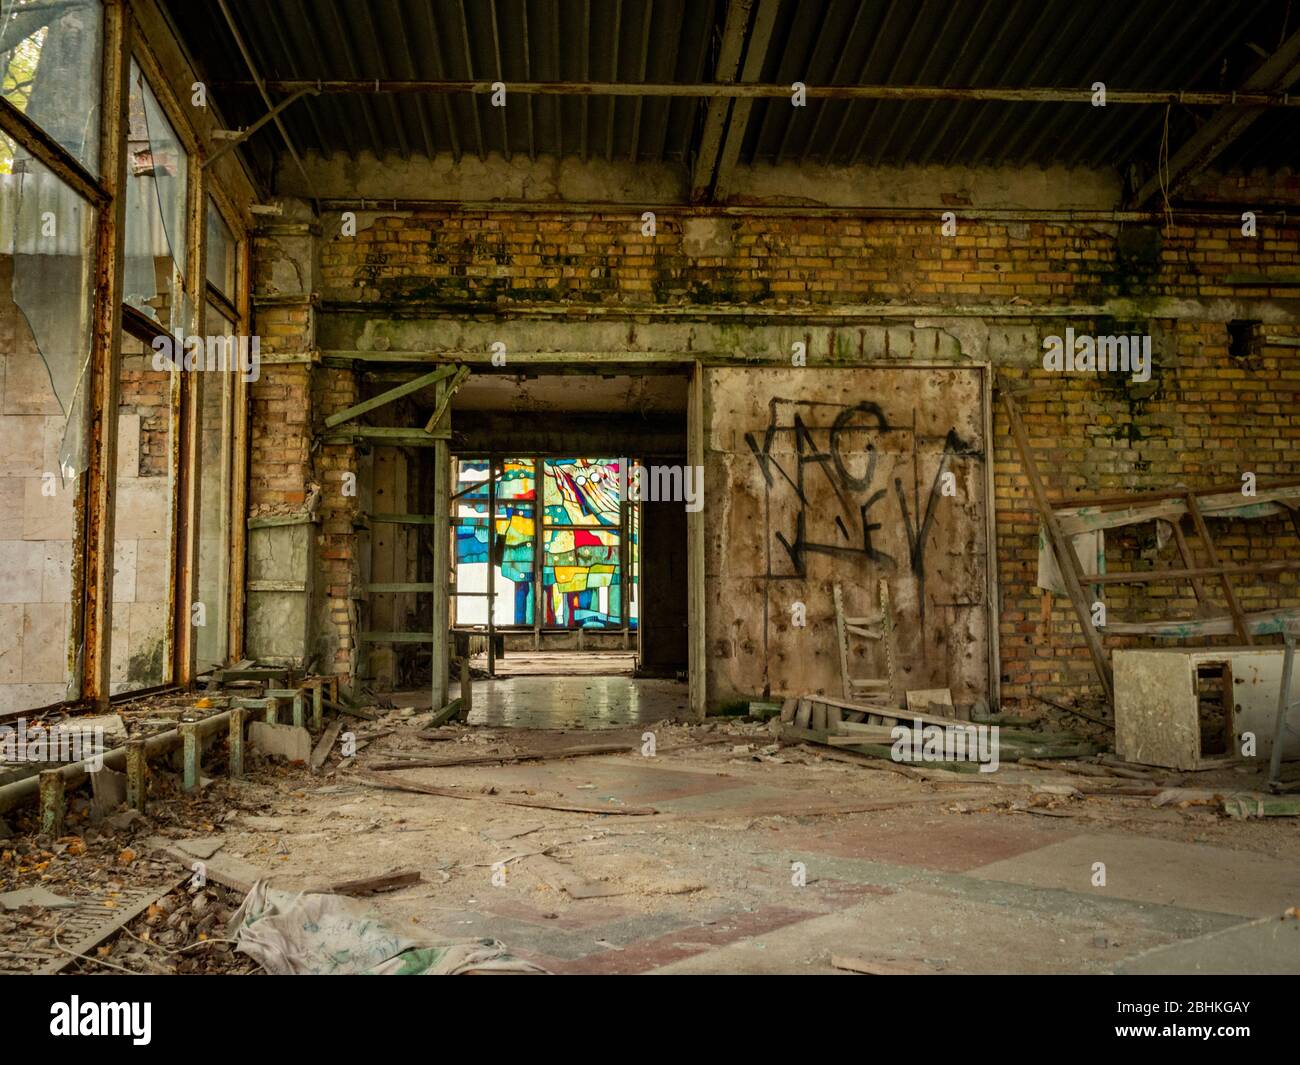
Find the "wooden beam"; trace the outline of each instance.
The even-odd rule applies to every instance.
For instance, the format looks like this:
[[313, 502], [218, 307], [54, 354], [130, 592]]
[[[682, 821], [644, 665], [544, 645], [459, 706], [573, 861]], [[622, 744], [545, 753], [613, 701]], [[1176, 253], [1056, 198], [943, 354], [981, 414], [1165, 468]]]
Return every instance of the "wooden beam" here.
[[1234, 623], [1238, 637], [1247, 645], [1251, 645], [1254, 641], [1236, 596], [1234, 588], [1226, 568], [1221, 566], [1214, 543], [1194, 494], [1188, 494], [1187, 499], [1187, 506], [1210, 563], [1218, 573], [1222, 586]]
[[109, 202], [110, 193], [79, 161], [40, 126], [6, 99], [0, 98], [0, 129], [44, 167], [52, 172], [81, 197], [101, 209]]
[[[431, 706], [444, 707], [449, 700], [449, 640], [451, 545], [451, 461], [446, 438], [435, 441], [433, 450], [434, 504], [433, 509], [435, 520], [432, 531], [432, 576], [437, 588], [431, 596]], [[448, 385], [444, 381], [436, 385], [440, 400]], [[446, 415], [447, 428], [438, 430], [449, 435], [451, 417], [449, 410]]]
[[[1144, 183], [1133, 198], [1132, 206], [1139, 207], [1161, 194], [1169, 195], [1183, 182], [1209, 165], [1265, 112], [1263, 107], [1227, 105], [1216, 112], [1197, 129], [1174, 153], [1163, 168]], [[1240, 91], [1244, 93], [1285, 91], [1290, 89], [1300, 77], [1300, 30], [1296, 30], [1243, 84]]]
[[[710, 98], [700, 142], [696, 148], [692, 171], [690, 199], [694, 202], [707, 198], [712, 188], [720, 157], [724, 131], [731, 104], [730, 97], [720, 95]], [[714, 75], [715, 81], [722, 83], [734, 82], [738, 70], [750, 16], [754, 0], [729, 0], [725, 16], [722, 39]]]
[[328, 429], [345, 423], [436, 383], [456, 372], [452, 367], [441, 367], [388, 390], [380, 394], [327, 417], [324, 424]]
[[[1228, 613], [1216, 617], [1164, 620], [1148, 622], [1120, 622], [1108, 619], [1107, 632], [1113, 635], [1151, 636], [1184, 639], [1198, 637], [1234, 635], [1237, 621]], [[1244, 614], [1243, 619], [1249, 632], [1253, 634], [1280, 634], [1288, 622], [1300, 620], [1300, 608], [1283, 608]]]
[[451, 380], [443, 391], [435, 409], [425, 426], [425, 432], [432, 434], [443, 421], [455, 393], [470, 374], [469, 368], [463, 365], [456, 368]]
[[[747, 131], [754, 101], [748, 97], [734, 101], [722, 148], [719, 154], [713, 186], [713, 199], [724, 200]], [[759, 6], [747, 46], [742, 77], [746, 81], [756, 81], [761, 77], [763, 65], [772, 36], [779, 7], [779, 0], [759, 0]]]
[[1100, 637], [1092, 623], [1091, 612], [1080, 581], [1078, 559], [1071, 540], [1064, 532], [1048, 497], [1033, 456], [1032, 449], [1015, 400], [1011, 394], [1003, 392], [1003, 399], [1012, 432], [1042, 520], [1048, 531], [1050, 539], [1069, 597], [1074, 608], [1097, 673], [1109, 703], [1113, 706], [1113, 678]]
[[[1180, 569], [1156, 569], [1145, 571], [1111, 572], [1088, 576], [1088, 584], [1122, 584], [1188, 580], [1195, 582], [1200, 577], [1222, 577], [1235, 574], [1244, 575], [1264, 573], [1300, 571], [1300, 560], [1285, 560], [1246, 564], [1213, 565], [1206, 567], [1191, 567]], [[1198, 593], [1198, 601], [1202, 598]]]

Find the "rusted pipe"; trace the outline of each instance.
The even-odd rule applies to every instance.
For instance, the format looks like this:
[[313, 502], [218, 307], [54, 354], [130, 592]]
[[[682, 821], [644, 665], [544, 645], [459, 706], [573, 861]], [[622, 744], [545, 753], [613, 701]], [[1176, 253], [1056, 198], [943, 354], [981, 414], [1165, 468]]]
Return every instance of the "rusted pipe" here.
[[[503, 85], [508, 93], [549, 96], [599, 96], [659, 98], [791, 99], [795, 85], [802, 85], [807, 100], [880, 101], [928, 101], [1095, 104], [1093, 88], [863, 85], [766, 84], [743, 82], [671, 83], [393, 79], [350, 79], [299, 79], [233, 80], [216, 83], [223, 89], [258, 89], [268, 107], [272, 106], [266, 91], [289, 93], [310, 90], [323, 94], [362, 94], [491, 95]], [[1106, 88], [1105, 105], [1165, 105], [1282, 108], [1300, 107], [1300, 98], [1281, 91], [1122, 90]]]
[[[40, 792], [40, 776], [50, 772], [58, 773], [63, 781], [65, 789], [75, 788], [87, 780], [91, 772], [90, 765], [98, 760], [97, 756], [67, 764], [24, 779], [0, 786], [0, 814], [33, 800]], [[177, 728], [147, 738], [144, 743], [146, 760], [154, 760], [182, 746], [182, 736]], [[215, 731], [228, 726], [230, 713], [225, 711], [194, 723], [199, 737], [203, 738]], [[128, 747], [124, 746], [103, 754], [103, 766], [121, 772], [127, 768]]]

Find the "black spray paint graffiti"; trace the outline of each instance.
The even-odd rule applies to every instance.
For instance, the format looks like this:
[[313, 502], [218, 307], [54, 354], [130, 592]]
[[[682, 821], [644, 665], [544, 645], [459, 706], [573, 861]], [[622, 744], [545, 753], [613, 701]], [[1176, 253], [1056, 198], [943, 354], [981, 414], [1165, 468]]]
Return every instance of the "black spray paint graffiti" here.
[[[872, 509], [889, 495], [886, 487], [873, 488], [879, 455], [871, 442], [855, 454], [847, 453], [851, 432], [887, 433], [904, 432], [913, 435], [912, 454], [917, 515], [915, 520], [900, 476], [892, 479], [908, 545], [907, 563], [917, 583], [918, 627], [924, 633], [926, 620], [925, 549], [941, 507], [943, 477], [953, 456], [983, 457], [979, 451], [950, 428], [922, 513], [920, 509], [918, 454], [915, 438], [915, 414], [911, 426], [891, 426], [881, 406], [868, 400], [852, 405], [800, 402], [799, 408], [832, 407], [837, 413], [829, 429], [825, 447], [818, 446], [813, 433], [826, 431], [819, 427], [810, 429], [797, 409], [789, 426], [778, 426], [778, 405], [790, 402], [774, 399], [769, 406], [769, 421], [760, 440], [751, 432], [744, 437], [765, 479], [765, 527], [771, 531], [771, 497], [780, 477], [794, 492], [799, 504], [792, 537], [779, 530], [773, 534], [788, 558], [789, 569], [774, 573], [770, 550], [766, 551], [765, 582], [769, 590], [773, 581], [804, 579], [809, 554], [862, 559], [891, 571], [897, 570], [897, 559], [878, 547], [872, 536], [884, 526], [872, 518]], [[839, 502], [839, 512], [834, 515], [834, 533], [830, 541], [809, 538], [810, 478], [823, 478]], [[792, 470], [782, 465], [772, 453], [773, 442], [781, 432], [794, 433], [795, 457]], [[768, 661], [770, 595], [763, 596], [764, 691], [769, 694]], [[860, 466], [862, 455], [866, 460], [865, 472], [857, 474], [850, 468], [850, 457]]]
[[[766, 575], [769, 580], [805, 578], [807, 555], [816, 553], [845, 558], [860, 557], [892, 570], [898, 561], [875, 545], [872, 534], [883, 527], [880, 522], [871, 520], [871, 511], [888, 493], [884, 487], [871, 490], [879, 457], [873, 444], [866, 445], [866, 472], [857, 476], [851, 471], [842, 445], [848, 432], [865, 430], [880, 433], [912, 430], [891, 426], [880, 405], [866, 400], [851, 406], [813, 404], [809, 406], [835, 406], [839, 411], [829, 429], [824, 449], [817, 444], [801, 413], [795, 411], [789, 428], [777, 425], [778, 400], [773, 400], [761, 443], [752, 432], [744, 437], [762, 472], [769, 492], [777, 485], [777, 474], [792, 488], [799, 503], [792, 539], [780, 531], [774, 533], [789, 559], [791, 570], [775, 573], [769, 558]], [[901, 476], [892, 481], [908, 541], [908, 566], [919, 581], [924, 581], [925, 548], [938, 510], [943, 477], [952, 456], [979, 456], [978, 451], [950, 428], [922, 515], [918, 506], [917, 521], [913, 518]], [[833, 520], [840, 540], [829, 542], [810, 539], [808, 531], [810, 476], [824, 478], [841, 505]], [[770, 452], [779, 432], [794, 432], [795, 452], [793, 475]]]

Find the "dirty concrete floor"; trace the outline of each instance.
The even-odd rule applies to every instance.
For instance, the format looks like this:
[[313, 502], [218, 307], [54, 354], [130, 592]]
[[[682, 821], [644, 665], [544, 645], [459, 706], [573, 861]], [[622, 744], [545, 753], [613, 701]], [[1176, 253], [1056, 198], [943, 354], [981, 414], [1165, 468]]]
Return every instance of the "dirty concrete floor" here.
[[[1089, 775], [1005, 763], [990, 775], [905, 767], [812, 745], [777, 746], [764, 724], [719, 718], [699, 726], [583, 711], [615, 706], [670, 715], [684, 708], [685, 690], [674, 684], [601, 677], [520, 678], [474, 684], [474, 718], [513, 704], [516, 718], [581, 724], [561, 732], [454, 723], [429, 733], [427, 692], [388, 692], [346, 726], [361, 746], [354, 759], [335, 748], [319, 773], [250, 754], [246, 779], [229, 779], [219, 743], [203, 760], [210, 783], [197, 797], [181, 796], [175, 766], [153, 765], [149, 812], [115, 827], [71, 810], [67, 837], [38, 841], [32, 811], [12, 822], [12, 838], [0, 845], [0, 890], [41, 886], [75, 896], [167, 886], [193, 866], [169, 854], [186, 839], [214, 878], [271, 876], [274, 885], [300, 889], [415, 868], [420, 882], [370, 899], [381, 916], [439, 940], [497, 938], [513, 953], [557, 973], [829, 973], [836, 954], [906, 973], [1300, 971], [1300, 919], [1279, 917], [1300, 905], [1300, 826], [1294, 818], [1230, 821], [1216, 803], [1154, 806], [1151, 796], [1115, 793], [1140, 783], [1091, 763]], [[1196, 774], [1152, 773], [1152, 784], [1234, 792], [1259, 788], [1260, 771], [1231, 768]], [[199, 953], [159, 956], [139, 939], [168, 932], [141, 919], [129, 948], [157, 963], [195, 960], [194, 972], [249, 962]], [[518, 758], [598, 745], [619, 751], [562, 759]], [[0, 935], [0, 953], [21, 954], [21, 926]], [[122, 709], [123, 715], [163, 718], [179, 705]], [[391, 789], [411, 784], [442, 789], [439, 795]]]
[[[953, 973], [1108, 973], [1174, 945], [1193, 951], [1219, 934], [1300, 905], [1300, 835], [1293, 820], [1230, 822], [1211, 805], [1153, 809], [1150, 798], [1061, 796], [1033, 790], [1069, 776], [1005, 765], [997, 774], [954, 774], [925, 782], [864, 764], [827, 760], [815, 747], [774, 747], [763, 725], [726, 722], [700, 726], [658, 725], [654, 757], [641, 753], [642, 728], [562, 736], [452, 726], [455, 739], [431, 745], [401, 726], [370, 745], [354, 767], [312, 776], [299, 767], [267, 766], [244, 782], [220, 782], [236, 811], [221, 826], [223, 847], [210, 866], [228, 857], [270, 872], [283, 884], [338, 881], [412, 866], [423, 874], [420, 884], [372, 899], [379, 912], [407, 927], [445, 938], [496, 937], [514, 953], [559, 973], [830, 973], [832, 954], [858, 957], [905, 971]], [[362, 779], [367, 767], [405, 757], [497, 756], [545, 742], [554, 747], [626, 741], [630, 753], [526, 763], [418, 768], [368, 775], [453, 789], [465, 799], [379, 789]], [[1281, 937], [1265, 964], [1300, 973], [1300, 921], [1288, 921], [1298, 934]], [[589, 814], [504, 804], [507, 799], [583, 807]], [[1105, 885], [1094, 884], [1098, 863], [1105, 863]], [[1171, 965], [1195, 967], [1175, 951]]]

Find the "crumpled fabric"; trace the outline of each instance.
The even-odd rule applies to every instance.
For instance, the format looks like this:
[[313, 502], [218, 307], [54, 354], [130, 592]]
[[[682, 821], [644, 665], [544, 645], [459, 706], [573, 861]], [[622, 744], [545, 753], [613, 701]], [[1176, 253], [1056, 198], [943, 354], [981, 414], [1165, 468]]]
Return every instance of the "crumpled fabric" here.
[[231, 921], [237, 950], [250, 956], [273, 975], [455, 975], [477, 972], [546, 974], [546, 970], [510, 955], [504, 945], [492, 938], [439, 944], [418, 940], [391, 926], [366, 903], [335, 894], [290, 892], [271, 888], [265, 879], [255, 883]]

